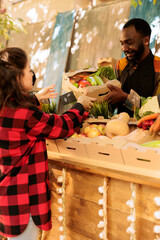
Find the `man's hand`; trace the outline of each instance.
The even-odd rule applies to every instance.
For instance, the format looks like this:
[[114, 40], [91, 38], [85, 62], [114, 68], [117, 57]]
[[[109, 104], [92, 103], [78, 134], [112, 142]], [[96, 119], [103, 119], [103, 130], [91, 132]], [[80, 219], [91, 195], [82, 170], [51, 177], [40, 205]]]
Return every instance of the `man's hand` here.
[[113, 104], [122, 102], [126, 102], [125, 101], [127, 98], [128, 94], [124, 92], [121, 88], [114, 86], [110, 84], [107, 85], [110, 90], [110, 91], [107, 95], [105, 99], [106, 100], [110, 103]]
[[55, 85], [52, 85], [48, 86], [42, 89], [38, 92], [35, 94], [39, 101], [46, 99], [56, 98], [58, 94], [59, 93], [54, 93], [55, 91], [54, 89]]

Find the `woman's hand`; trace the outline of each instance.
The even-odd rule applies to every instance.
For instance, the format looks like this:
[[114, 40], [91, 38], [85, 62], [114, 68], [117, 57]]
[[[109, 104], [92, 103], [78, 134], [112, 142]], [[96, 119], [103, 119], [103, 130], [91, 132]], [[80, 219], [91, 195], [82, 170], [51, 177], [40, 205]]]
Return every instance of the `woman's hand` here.
[[155, 121], [152, 125], [149, 130], [150, 134], [155, 134], [160, 131], [160, 114], [158, 114], [158, 116]]
[[44, 99], [48, 99], [55, 98], [57, 97], [58, 93], [55, 93], [54, 86], [55, 88], [55, 85], [52, 85], [48, 86], [42, 89], [38, 92], [35, 94], [38, 100], [40, 101]]
[[91, 98], [93, 97], [86, 96], [87, 92], [87, 91], [79, 97], [77, 101], [77, 102], [81, 103], [86, 110], [91, 108], [92, 105], [93, 107], [93, 102], [97, 101], [96, 100], [96, 98]]

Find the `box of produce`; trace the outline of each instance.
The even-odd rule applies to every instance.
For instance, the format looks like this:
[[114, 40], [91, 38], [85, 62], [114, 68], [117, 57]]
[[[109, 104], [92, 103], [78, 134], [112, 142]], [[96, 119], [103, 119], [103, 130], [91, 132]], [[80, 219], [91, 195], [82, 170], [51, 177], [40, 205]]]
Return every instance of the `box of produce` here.
[[63, 78], [62, 88], [66, 91], [73, 91], [74, 94], [77, 99], [81, 94], [83, 94], [85, 91], [87, 87], [88, 91], [87, 95], [92, 97], [96, 97], [98, 102], [101, 102], [109, 91], [110, 91], [108, 87], [107, 86], [108, 83], [114, 85], [118, 87], [122, 87], [119, 81], [114, 78], [116, 78], [113, 69], [110, 67], [99, 67], [98, 69], [92, 68], [93, 69], [80, 70], [72, 72], [64, 73]]
[[102, 163], [103, 162], [109, 162], [113, 163], [124, 164], [124, 162], [121, 153], [121, 148], [126, 142], [123, 138], [121, 142], [119, 140], [115, 139], [110, 139], [106, 136], [100, 135], [97, 137], [87, 137], [82, 134], [78, 134], [80, 135], [76, 137], [72, 137], [66, 140], [56, 140], [58, 148], [60, 153], [68, 156], [75, 159], [80, 158], [84, 158], [89, 160], [86, 161], [97, 161]]
[[[121, 149], [125, 164], [128, 165], [141, 168], [159, 171], [160, 169], [160, 137], [159, 133], [153, 134], [150, 132], [150, 128], [152, 128], [155, 121], [159, 114], [160, 110], [160, 109], [157, 96], [153, 96], [155, 97], [149, 97], [146, 99], [142, 99], [141, 107], [136, 111], [136, 115], [138, 120], [137, 122], [137, 126], [138, 128], [127, 136], [126, 135], [127, 143], [127, 144], [121, 148], [123, 149]], [[159, 123], [157, 122], [156, 126]]]
[[[105, 119], [104, 117], [100, 116], [97, 118], [89, 118], [85, 120], [81, 129], [80, 134], [76, 133], [71, 137], [78, 141], [79, 143], [83, 143], [85, 146], [87, 153], [87, 155], [90, 161], [95, 160], [103, 162], [110, 162], [115, 163], [124, 164], [123, 158], [121, 152], [121, 147], [125, 145], [128, 142], [125, 138], [128, 133], [129, 135], [129, 121], [130, 119], [128, 114], [127, 113], [123, 113], [116, 116], [116, 118], [114, 119]], [[105, 130], [107, 130], [107, 126], [112, 120], [114, 125], [110, 126], [110, 133]], [[122, 122], [123, 120], [125, 123], [122, 128], [120, 122], [116, 123], [115, 119], [118, 120], [120, 117]], [[113, 134], [112, 130], [114, 130], [114, 136], [111, 137], [111, 133]], [[119, 125], [120, 127], [121, 132], [119, 132]], [[117, 130], [117, 135], [116, 133]]]

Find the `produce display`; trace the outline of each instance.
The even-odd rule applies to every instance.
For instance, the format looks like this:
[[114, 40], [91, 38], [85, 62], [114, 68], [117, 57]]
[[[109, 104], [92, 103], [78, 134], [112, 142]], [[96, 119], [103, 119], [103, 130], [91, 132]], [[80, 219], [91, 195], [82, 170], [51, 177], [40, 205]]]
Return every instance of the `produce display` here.
[[89, 73], [85, 72], [77, 73], [76, 75], [69, 77], [70, 82], [76, 87], [79, 88], [79, 87], [84, 88], [84, 87], [93, 86], [102, 85], [108, 81], [108, 80], [112, 80], [116, 78], [113, 68], [109, 66], [105, 67], [99, 67], [97, 71], [93, 73], [87, 72]]
[[73, 134], [72, 137], [87, 137], [91, 138], [99, 136], [106, 136], [110, 138], [112, 138], [116, 136], [124, 136], [128, 134], [129, 134], [129, 128], [128, 123], [130, 118], [128, 114], [124, 112], [119, 114], [118, 114], [115, 116], [105, 124], [105, 123], [94, 124], [90, 124], [82, 129], [81, 133], [78, 134], [76, 133]]
[[144, 130], [150, 129], [150, 128], [154, 123], [157, 117], [158, 117], [158, 113], [160, 113], [160, 109], [158, 100], [157, 96], [153, 96], [155, 97], [149, 97], [145, 99], [146, 98], [141, 98], [141, 106], [140, 108], [136, 110], [136, 114], [135, 115], [138, 121], [137, 123], [137, 127], [142, 128]]
[[[160, 110], [158, 102], [157, 97], [151, 97], [144, 100], [142, 107], [138, 109], [138, 113], [143, 117], [136, 119], [131, 119], [129, 115], [125, 112], [118, 114], [114, 115], [110, 108], [109, 110], [109, 105], [107, 102], [95, 103], [94, 104], [90, 111], [90, 115], [95, 121], [95, 123], [89, 124], [81, 129], [80, 134], [76, 133], [71, 137], [84, 137], [93, 138], [103, 136], [110, 139], [117, 138], [117, 136], [121, 142], [121, 139], [125, 140], [128, 142], [133, 142], [145, 147], [158, 148], [160, 145], [160, 138], [158, 134], [150, 134], [150, 129], [159, 115]], [[106, 121], [102, 122], [98, 122], [99, 116], [103, 116]], [[131, 121], [134, 127], [135, 128], [131, 129]], [[160, 124], [160, 123], [156, 121], [156, 124]], [[97, 124], [96, 120], [97, 118]]]
[[[71, 72], [64, 75], [64, 81], [69, 90], [73, 92], [76, 98], [85, 93], [85, 89], [87, 86], [87, 96], [94, 97], [98, 100], [94, 104], [89, 111], [89, 118], [94, 118], [96, 123], [91, 123], [86, 126], [81, 128], [80, 132], [74, 133], [72, 137], [77, 138], [93, 138], [102, 136], [111, 139], [118, 137], [130, 142], [140, 143], [150, 142], [155, 139], [151, 137], [150, 130], [158, 116], [158, 113], [160, 113], [160, 109], [157, 96], [145, 98], [141, 96], [141, 107], [134, 110], [134, 118], [130, 120], [130, 116], [124, 112], [115, 115], [112, 109], [112, 105], [105, 101], [106, 96], [110, 90], [107, 85], [110, 84], [121, 88], [121, 84], [116, 78], [113, 68], [110, 66], [105, 66], [99, 65], [98, 69], [91, 69], [79, 71]], [[101, 116], [109, 121], [99, 122], [95, 120]], [[130, 122], [134, 122], [131, 126]]]
[[158, 113], [152, 113], [154, 114], [147, 115], [143, 117], [137, 122], [137, 126], [140, 128], [143, 128], [145, 130], [150, 128], [153, 124], [155, 120], [158, 116]]

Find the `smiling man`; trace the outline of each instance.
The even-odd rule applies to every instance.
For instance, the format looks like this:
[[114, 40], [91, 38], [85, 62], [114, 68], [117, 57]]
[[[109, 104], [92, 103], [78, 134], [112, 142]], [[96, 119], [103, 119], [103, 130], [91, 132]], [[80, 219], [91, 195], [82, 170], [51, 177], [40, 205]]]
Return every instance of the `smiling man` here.
[[156, 95], [160, 92], [158, 92], [158, 88], [160, 80], [160, 58], [153, 55], [151, 51], [149, 46], [151, 31], [149, 24], [145, 20], [138, 18], [133, 18], [126, 23], [123, 28], [121, 33], [120, 40], [122, 50], [126, 56], [118, 61], [116, 67], [116, 71], [117, 79], [121, 82], [122, 86], [120, 90], [115, 87], [109, 86], [111, 91], [108, 95], [107, 99], [111, 104], [115, 104], [118, 108], [118, 112], [128, 112], [132, 116], [134, 112], [129, 109], [133, 109], [133, 104], [130, 104], [129, 99], [130, 90], [132, 89], [141, 96], [146, 97]]

